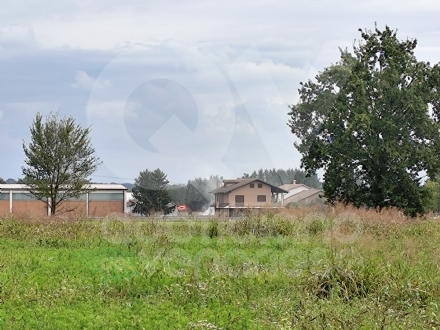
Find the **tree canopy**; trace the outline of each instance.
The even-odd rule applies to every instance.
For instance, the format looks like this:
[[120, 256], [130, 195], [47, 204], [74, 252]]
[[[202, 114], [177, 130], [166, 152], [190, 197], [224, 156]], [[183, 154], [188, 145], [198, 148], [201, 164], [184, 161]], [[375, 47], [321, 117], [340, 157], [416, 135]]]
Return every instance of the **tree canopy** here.
[[[95, 151], [91, 144], [89, 135], [92, 128], [83, 128], [71, 117], [60, 118], [58, 113], [54, 114], [50, 113], [44, 120], [42, 114], [38, 112], [30, 128], [31, 140], [28, 146], [23, 140], [23, 149], [26, 157], [25, 162], [26, 166], [22, 167], [23, 178], [22, 182], [30, 186], [30, 194], [49, 205], [51, 211], [51, 215], [55, 215], [64, 200], [79, 198], [84, 192], [89, 191], [88, 178], [101, 164], [100, 159], [94, 156]], [[70, 211], [62, 207], [62, 211]]]
[[172, 202], [176, 204], [177, 205], [185, 204], [185, 200], [187, 184], [174, 184], [172, 185], [168, 185], [168, 188]]
[[430, 197], [428, 200], [427, 204], [427, 208], [428, 210], [433, 212], [438, 213], [440, 212], [440, 179], [438, 176], [434, 179], [430, 179], [425, 183], [425, 187], [428, 191]]
[[203, 211], [211, 205], [214, 201], [214, 195], [210, 192], [217, 188], [217, 184], [224, 178], [217, 176], [212, 176], [211, 174], [210, 178], [196, 178], [188, 181], [187, 185], [180, 185], [170, 186], [169, 189], [173, 202], [177, 204], [185, 204], [191, 212], [196, 212]]
[[382, 32], [376, 27], [374, 31], [360, 30], [361, 39], [353, 48], [353, 54], [341, 50], [341, 61], [318, 74], [315, 81], [308, 81], [299, 88], [300, 101], [290, 107], [290, 119], [288, 123], [292, 131], [301, 141], [296, 147], [302, 155], [302, 166], [309, 176], [315, 174], [318, 169], [324, 169], [324, 193], [329, 202], [341, 202], [381, 209], [385, 207], [397, 207], [412, 216], [424, 213], [430, 192], [423, 186], [423, 174], [432, 179], [438, 174], [440, 167], [440, 126], [439, 122], [440, 102], [440, 64], [431, 66], [429, 62], [417, 61], [414, 52], [417, 40], [398, 40], [396, 33], [387, 26]]
[[132, 204], [133, 208], [133, 212], [147, 216], [151, 215], [157, 212], [164, 212], [164, 214], [168, 214], [173, 209], [169, 204], [171, 201], [171, 197], [167, 187], [168, 182], [167, 175], [159, 168], [152, 171], [146, 170], [140, 172], [139, 176], [135, 180], [135, 184], [132, 190], [134, 199]]
[[214, 195], [210, 192], [217, 188], [217, 184], [223, 179], [218, 176], [213, 176], [211, 175], [209, 179], [196, 178], [193, 180], [189, 180], [187, 186], [186, 190], [185, 203], [191, 211], [202, 211], [208, 208], [212, 204], [214, 203]]

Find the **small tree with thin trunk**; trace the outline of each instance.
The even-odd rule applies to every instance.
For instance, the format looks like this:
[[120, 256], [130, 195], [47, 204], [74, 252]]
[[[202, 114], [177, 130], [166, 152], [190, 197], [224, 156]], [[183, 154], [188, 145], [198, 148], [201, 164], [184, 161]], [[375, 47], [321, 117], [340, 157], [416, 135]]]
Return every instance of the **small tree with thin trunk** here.
[[29, 186], [29, 191], [35, 198], [44, 202], [50, 207], [51, 215], [55, 215], [64, 201], [71, 199], [78, 198], [90, 189], [88, 177], [97, 170], [101, 163], [100, 159], [94, 156], [95, 150], [91, 144], [89, 136], [91, 128], [83, 128], [71, 117], [60, 118], [58, 113], [54, 114], [50, 113], [44, 120], [42, 114], [38, 113], [30, 128], [31, 136], [31, 141], [28, 146], [23, 140], [23, 149], [26, 157], [25, 162], [26, 166], [22, 166], [23, 182]]

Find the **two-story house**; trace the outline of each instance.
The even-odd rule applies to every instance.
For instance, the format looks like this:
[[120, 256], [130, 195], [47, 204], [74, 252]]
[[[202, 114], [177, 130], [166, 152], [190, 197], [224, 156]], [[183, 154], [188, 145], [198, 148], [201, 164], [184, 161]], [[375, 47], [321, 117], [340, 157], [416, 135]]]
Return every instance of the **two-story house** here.
[[280, 208], [284, 206], [284, 194], [288, 192], [285, 190], [258, 179], [252, 178], [245, 179], [223, 180], [223, 186], [211, 192], [215, 195], [215, 215], [228, 217], [246, 210], [253, 209], [276, 208]]

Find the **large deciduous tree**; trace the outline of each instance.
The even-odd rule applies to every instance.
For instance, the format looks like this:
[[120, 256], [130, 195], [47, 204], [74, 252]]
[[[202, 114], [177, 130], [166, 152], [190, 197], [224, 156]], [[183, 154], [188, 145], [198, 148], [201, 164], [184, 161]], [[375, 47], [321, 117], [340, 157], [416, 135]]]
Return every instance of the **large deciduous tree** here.
[[151, 171], [147, 169], [139, 173], [139, 177], [135, 179], [135, 185], [132, 190], [134, 199], [132, 203], [133, 208], [133, 212], [147, 216], [154, 214], [156, 212], [163, 212], [167, 214], [172, 211], [173, 207], [170, 205], [171, 201], [171, 197], [167, 187], [169, 182], [165, 173], [159, 169]]
[[418, 61], [415, 56], [416, 40], [398, 40], [395, 32], [388, 27], [381, 31], [377, 28], [373, 31], [361, 31], [361, 39], [354, 49], [354, 55], [342, 51], [341, 61], [318, 75], [315, 82], [309, 81], [299, 89], [300, 99], [299, 103], [290, 107], [288, 124], [301, 141], [296, 147], [302, 154], [302, 165], [310, 176], [320, 169], [325, 171], [323, 188], [325, 195], [330, 202], [341, 202], [381, 209], [385, 207], [397, 207], [413, 217], [426, 211], [429, 192], [423, 185], [423, 175], [433, 179], [440, 170], [440, 66]]
[[22, 166], [23, 182], [29, 186], [30, 192], [36, 199], [44, 201], [50, 208], [52, 216], [60, 210], [70, 211], [60, 207], [64, 201], [74, 198], [78, 198], [89, 189], [88, 178], [101, 164], [100, 159], [94, 156], [96, 150], [92, 147], [89, 135], [91, 131], [91, 127], [83, 128], [71, 117], [60, 118], [58, 113], [50, 113], [45, 119], [38, 112], [30, 128], [31, 142], [27, 145], [23, 140], [23, 147], [26, 158], [25, 162], [26, 166]]

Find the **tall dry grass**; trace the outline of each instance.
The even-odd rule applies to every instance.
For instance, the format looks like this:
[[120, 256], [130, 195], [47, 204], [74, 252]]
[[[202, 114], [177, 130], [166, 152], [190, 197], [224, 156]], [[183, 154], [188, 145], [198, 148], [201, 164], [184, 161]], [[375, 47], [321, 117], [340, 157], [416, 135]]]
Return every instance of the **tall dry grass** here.
[[440, 327], [440, 248], [440, 223], [429, 218], [408, 219], [395, 210], [376, 211], [339, 206], [332, 207], [312, 206], [293, 209], [276, 209], [231, 219], [185, 219], [175, 222], [152, 218], [132, 219], [113, 217], [100, 219], [33, 217], [0, 217], [0, 244], [5, 252], [0, 257], [0, 281], [1, 290], [0, 328], [110, 328], [116, 324], [121, 328], [197, 328], [208, 324], [214, 328], [283, 329], [426, 329]]

